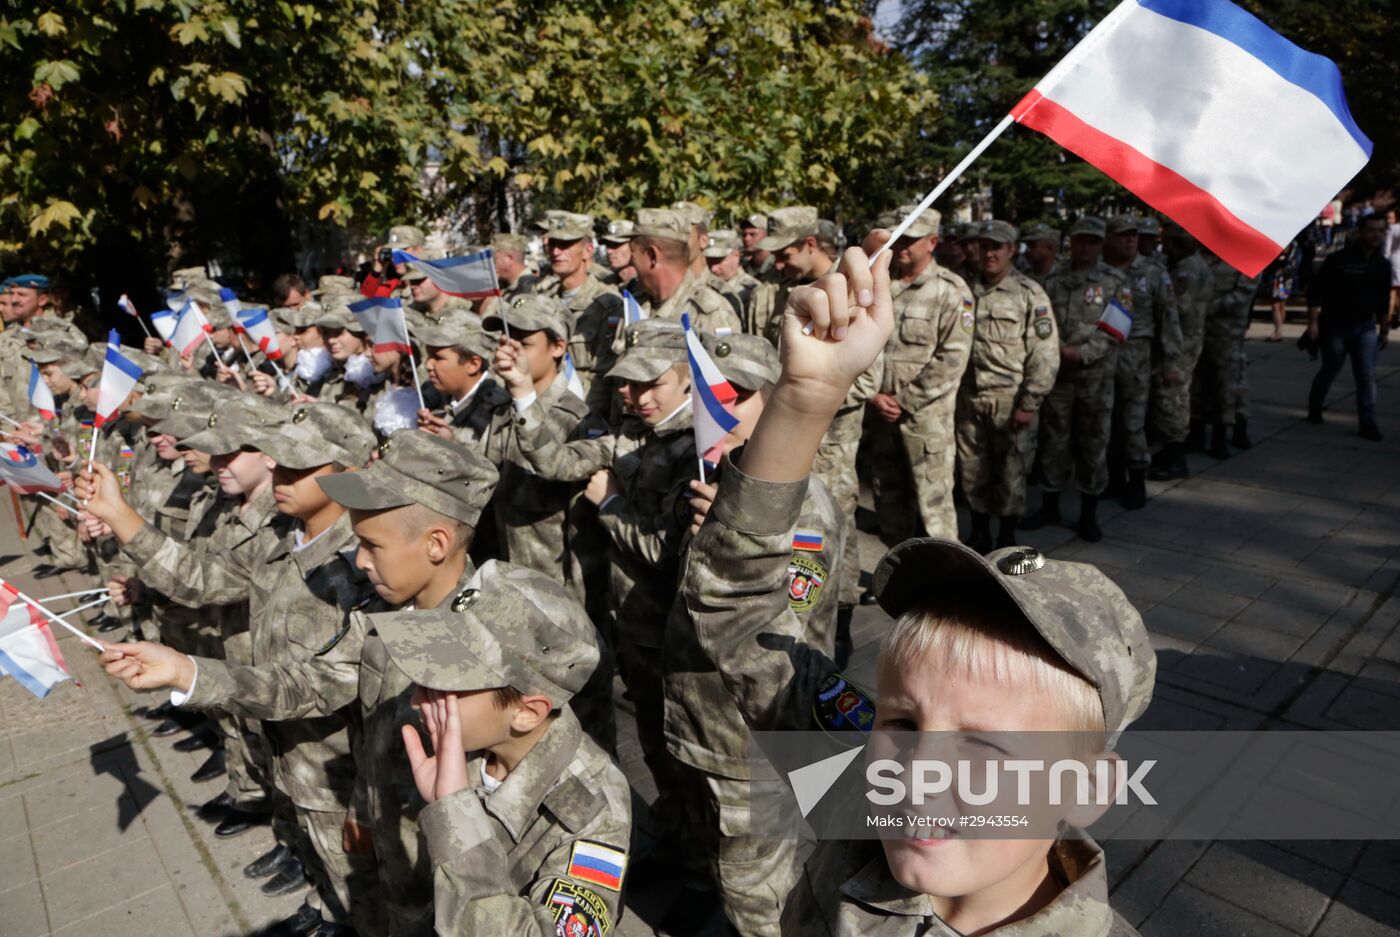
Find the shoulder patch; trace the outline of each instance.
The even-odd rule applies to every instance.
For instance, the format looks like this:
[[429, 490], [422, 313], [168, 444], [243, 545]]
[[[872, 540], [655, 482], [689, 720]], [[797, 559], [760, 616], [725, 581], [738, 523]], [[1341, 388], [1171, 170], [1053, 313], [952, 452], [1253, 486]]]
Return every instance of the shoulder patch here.
[[606, 905], [596, 893], [569, 880], [557, 879], [546, 896], [545, 903], [553, 915], [556, 937], [606, 937], [610, 932], [611, 928]]
[[838, 672], [826, 678], [818, 688], [813, 700], [813, 714], [819, 726], [826, 731], [872, 731], [875, 707], [868, 694]]
[[620, 891], [627, 864], [627, 854], [625, 850], [588, 840], [579, 840], [573, 845], [567, 873], [570, 877], [580, 879], [614, 891]]
[[824, 539], [822, 531], [812, 528], [797, 528], [794, 532], [791, 548], [795, 551], [818, 552], [823, 551]]
[[802, 613], [810, 610], [816, 605], [828, 574], [828, 570], [812, 556], [794, 552], [788, 567], [789, 578], [788, 593], [789, 606], [794, 612]]
[[605, 805], [601, 794], [591, 789], [576, 777], [571, 775], [549, 792], [544, 799], [543, 803], [560, 823], [573, 832], [579, 832], [598, 815]]
[[1034, 322], [1033, 328], [1036, 337], [1043, 340], [1051, 337], [1053, 333], [1053, 326], [1051, 322], [1048, 318], [1037, 318]]
[[1033, 311], [1034, 318], [1040, 318], [1048, 316], [1050, 313], [1050, 308], [1046, 305], [1037, 305]]

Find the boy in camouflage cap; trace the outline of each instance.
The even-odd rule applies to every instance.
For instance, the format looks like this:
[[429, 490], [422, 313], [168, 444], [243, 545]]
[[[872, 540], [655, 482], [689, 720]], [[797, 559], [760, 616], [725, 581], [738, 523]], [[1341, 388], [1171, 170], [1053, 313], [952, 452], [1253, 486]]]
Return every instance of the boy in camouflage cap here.
[[[350, 612], [370, 599], [370, 586], [352, 564], [355, 541], [348, 512], [323, 492], [318, 480], [366, 462], [375, 440], [368, 426], [339, 406], [319, 403], [296, 408], [285, 425], [258, 425], [233, 417], [234, 426], [219, 427], [219, 414], [213, 414], [214, 427], [274, 460], [273, 490], [280, 516], [259, 531], [245, 549], [217, 554], [195, 552], [150, 526], [123, 501], [110, 469], [98, 463], [77, 485], [90, 513], [109, 525], [126, 555], [141, 567], [145, 580], [175, 601], [193, 607], [249, 601], [252, 667], [239, 667], [226, 661], [200, 660], [178, 685], [177, 705], [224, 709], [261, 719], [253, 704], [270, 696], [277, 683], [266, 674], [280, 670], [296, 673], [303, 685], [332, 696], [326, 685], [356, 684], [363, 632]], [[325, 921], [344, 925], [350, 918], [352, 890], [357, 900], [372, 897], [373, 859], [344, 851], [341, 835], [355, 780], [349, 740], [350, 713], [342, 709], [328, 715], [263, 722], [274, 753], [274, 782], [295, 806], [304, 837], [298, 852], [315, 884], [301, 910], [285, 924], [291, 933], [308, 933]], [[159, 685], [140, 683], [142, 654], [150, 645], [110, 646], [104, 657], [115, 676], [135, 678], [135, 689]], [[238, 679], [250, 673], [262, 675], [262, 681], [251, 686]], [[301, 872], [293, 866], [279, 874], [292, 881]]]
[[434, 322], [428, 323], [417, 330], [416, 337], [423, 343], [425, 351], [424, 369], [429, 383], [442, 401], [442, 406], [419, 411], [419, 428], [442, 438], [454, 440], [475, 451], [480, 451], [485, 444], [493, 415], [500, 406], [508, 401], [508, 395], [490, 373], [499, 338], [482, 328], [480, 318], [473, 313], [462, 310], [450, 310]]
[[600, 657], [591, 620], [561, 586], [542, 574], [490, 561], [444, 607], [379, 616], [376, 624], [393, 663], [417, 685], [413, 698], [435, 754], [428, 756], [416, 727], [405, 724], [401, 733], [420, 796], [429, 803], [418, 816], [433, 864], [435, 932], [446, 937], [496, 933], [517, 935], [610, 934], [619, 919], [631, 828], [629, 787], [623, 774], [583, 730], [566, 704], [588, 681]]
[[[1140, 617], [1117, 588], [1093, 567], [1050, 560], [1030, 548], [1006, 548], [984, 558], [951, 540], [913, 540], [894, 548], [876, 568], [875, 589], [881, 605], [897, 619], [881, 650], [878, 704], [841, 674], [824, 652], [805, 643], [783, 589], [792, 533], [823, 427], [819, 414], [835, 414], [851, 385], [879, 354], [894, 326], [887, 260], [870, 269], [865, 251], [852, 248], [837, 273], [795, 294], [784, 318], [783, 372], [767, 407], [794, 418], [767, 420], [755, 430], [738, 465], [727, 466], [712, 510], [693, 543], [682, 590], [700, 639], [754, 727], [787, 728], [869, 731], [875, 727], [926, 731], [971, 724], [1005, 730], [1097, 732], [1104, 745], [1147, 708], [1156, 662]], [[1108, 906], [1103, 853], [1090, 839], [973, 841], [956, 834], [938, 849], [923, 848], [901, 830], [888, 841], [822, 841], [813, 853], [783, 912], [783, 932], [909, 936], [926, 932], [1107, 937], [1134, 933]], [[865, 243], [872, 253], [883, 241], [883, 232]], [[1011, 655], [1017, 666], [996, 665]]]

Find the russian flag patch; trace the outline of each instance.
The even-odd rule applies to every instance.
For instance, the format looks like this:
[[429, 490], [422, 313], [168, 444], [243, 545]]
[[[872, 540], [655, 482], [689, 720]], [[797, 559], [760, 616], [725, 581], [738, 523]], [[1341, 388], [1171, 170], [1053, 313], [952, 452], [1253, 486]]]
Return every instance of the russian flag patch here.
[[591, 841], [579, 840], [573, 847], [567, 873], [570, 877], [589, 882], [614, 891], [620, 891], [627, 860], [625, 851]]
[[798, 528], [794, 533], [792, 547], [794, 551], [822, 552], [824, 541], [822, 532], [818, 530], [805, 528]]

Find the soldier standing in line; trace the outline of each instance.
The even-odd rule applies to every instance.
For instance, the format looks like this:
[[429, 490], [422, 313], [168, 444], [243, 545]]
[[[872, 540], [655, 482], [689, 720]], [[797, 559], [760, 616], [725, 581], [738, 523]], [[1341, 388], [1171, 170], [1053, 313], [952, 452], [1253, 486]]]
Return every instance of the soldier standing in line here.
[[[601, 383], [600, 367], [604, 371], [611, 359], [610, 348], [614, 336], [607, 323], [616, 322], [622, 313], [622, 300], [618, 291], [600, 281], [595, 275], [592, 216], [554, 210], [546, 218], [545, 252], [551, 266], [551, 274], [534, 285], [533, 292], [562, 303], [570, 312], [569, 353], [586, 394], [595, 400], [594, 383]], [[595, 393], [605, 395], [605, 388]]]
[[1186, 478], [1189, 472], [1185, 457], [1190, 426], [1190, 376], [1194, 374], [1202, 351], [1206, 316], [1211, 300], [1214, 276], [1199, 253], [1197, 243], [1183, 228], [1173, 222], [1165, 227], [1164, 246], [1177, 303], [1182, 333], [1181, 355], [1171, 368], [1176, 374], [1187, 378], [1170, 385], [1163, 383], [1153, 401], [1153, 419], [1164, 437], [1164, 445], [1153, 457], [1148, 477], [1155, 480]]
[[1057, 268], [1059, 257], [1060, 233], [1046, 224], [1035, 224], [1024, 229], [1021, 234], [1021, 239], [1025, 247], [1024, 253], [1019, 260], [1018, 269], [1044, 287], [1047, 279]]

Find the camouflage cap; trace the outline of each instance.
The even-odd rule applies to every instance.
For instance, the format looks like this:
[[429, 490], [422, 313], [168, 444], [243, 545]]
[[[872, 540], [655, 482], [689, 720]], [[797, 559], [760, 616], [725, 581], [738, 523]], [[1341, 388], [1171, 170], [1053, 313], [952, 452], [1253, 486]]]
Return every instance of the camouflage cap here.
[[761, 229], [766, 231], [768, 223], [768, 215], [761, 212], [753, 212], [742, 218], [738, 225], [741, 230], [753, 228]]
[[128, 407], [127, 413], [130, 417], [143, 420], [150, 426], [169, 415], [172, 402], [182, 390], [197, 383], [203, 383], [201, 378], [181, 372], [172, 372], [168, 371], [143, 377], [142, 383], [146, 386], [146, 392]]
[[1107, 232], [1115, 234], [1141, 231], [1141, 219], [1135, 215], [1127, 214], [1118, 214], [1109, 217], [1106, 221]]
[[174, 270], [171, 274], [171, 285], [175, 290], [184, 290], [188, 284], [201, 281], [206, 281], [210, 279], [207, 269], [203, 266], [194, 266]]
[[1074, 670], [1097, 688], [1104, 710], [1106, 730], [1116, 734], [1144, 712], [1151, 699], [1156, 667], [1155, 653], [1140, 615], [1118, 587], [1095, 566], [1048, 558], [1032, 547], [1012, 547], [995, 550], [985, 557], [954, 540], [916, 539], [897, 545], [879, 561], [874, 576], [874, 590], [883, 609], [895, 618], [945, 589], [963, 590], [972, 582], [982, 581], [1003, 593], [1051, 648]]
[[186, 291], [188, 298], [197, 304], [211, 327], [216, 330], [232, 327], [233, 321], [225, 306], [217, 284], [211, 281], [189, 286]]
[[340, 275], [327, 275], [321, 277], [314, 292], [318, 294], [337, 293], [356, 293], [356, 287], [352, 277]]
[[959, 225], [957, 236], [957, 240], [962, 241], [971, 240], [975, 240], [978, 236], [981, 226], [981, 221], [974, 221], [972, 222], [965, 222]]
[[51, 332], [40, 337], [30, 355], [35, 362], [41, 365], [85, 355], [88, 347], [86, 343], [65, 332]]
[[891, 231], [897, 226], [902, 217], [894, 210], [882, 211], [877, 217], [873, 227]]
[[704, 256], [715, 259], [722, 259], [734, 252], [742, 249], [742, 240], [738, 232], [730, 229], [720, 229], [709, 232], [709, 243], [703, 252]]
[[387, 246], [403, 249], [422, 245], [427, 238], [422, 229], [411, 225], [398, 225], [390, 228], [386, 242]]
[[579, 603], [566, 588], [540, 572], [491, 560], [484, 563], [466, 587], [435, 609], [375, 615], [375, 625], [393, 662], [417, 685], [441, 691], [469, 691], [510, 686], [524, 694], [545, 694], [555, 707], [562, 707], [588, 682], [600, 657], [595, 627]]
[[818, 232], [817, 237], [819, 241], [839, 247], [844, 239], [842, 233], [834, 221], [826, 219], [819, 219], [818, 224]]
[[1080, 235], [1094, 237], [1102, 239], [1106, 236], [1106, 225], [1102, 218], [1087, 215], [1079, 218], [1070, 227], [1068, 235], [1072, 237]]
[[307, 314], [298, 308], [284, 307], [271, 309], [268, 315], [276, 331], [290, 334], [304, 328], [310, 324], [307, 320]]
[[702, 225], [708, 228], [713, 218], [713, 213], [696, 203], [682, 200], [674, 202], [669, 206], [671, 210], [679, 212], [692, 225]]
[[659, 208], [644, 208], [639, 210], [637, 220], [634, 227], [634, 235], [660, 238], [688, 243], [691, 233], [691, 225], [684, 215], [671, 209]]
[[643, 382], [655, 381], [671, 367], [687, 361], [686, 340], [680, 323], [652, 318], [647, 318], [629, 327], [625, 334], [626, 349], [617, 362], [605, 375], [607, 379]]
[[512, 333], [550, 330], [558, 337], [568, 339], [571, 333], [570, 323], [571, 313], [559, 299], [535, 293], [525, 293], [507, 299], [503, 296], [496, 313], [483, 319], [482, 326], [488, 332], [502, 333], [508, 325]]
[[1055, 229], [1044, 223], [1036, 223], [1023, 229], [1021, 233], [1021, 241], [1027, 243], [1042, 241], [1052, 241], [1058, 244], [1060, 240], [1060, 233]]
[[[409, 266], [402, 277], [402, 281], [406, 283], [418, 282], [428, 279], [427, 273], [417, 266]], [[434, 248], [422, 248], [414, 255], [422, 260], [443, 260], [446, 255], [442, 250]]]
[[124, 346], [121, 350], [123, 356], [139, 367], [142, 372], [141, 383], [144, 389], [149, 388], [149, 378], [166, 370], [165, 362], [161, 358], [148, 354], [141, 349]]
[[591, 215], [552, 210], [547, 212], [542, 226], [544, 238], [563, 241], [572, 241], [593, 236], [593, 219]]
[[213, 455], [221, 455], [235, 452], [245, 447], [255, 449], [253, 442], [276, 430], [287, 418], [287, 409], [265, 397], [245, 393], [227, 402], [223, 402], [207, 416], [204, 426], [189, 435], [177, 436], [177, 448], [195, 450]]
[[[937, 209], [930, 207], [921, 212], [902, 236], [915, 239], [939, 234], [942, 215]], [[917, 202], [899, 206], [895, 211], [896, 216], [895, 225], [904, 218], [916, 211], [918, 207]]]
[[280, 465], [295, 470], [310, 469], [332, 463], [348, 467], [358, 467], [366, 462], [376, 443], [374, 434], [367, 422], [352, 410], [335, 403], [311, 403], [295, 409], [287, 422], [274, 433], [262, 434], [247, 444], [272, 458]]
[[986, 220], [979, 226], [976, 236], [979, 240], [988, 240], [1001, 244], [1010, 244], [1015, 245], [1019, 243], [1019, 233], [1016, 228], [1008, 222], [1001, 220]]
[[480, 356], [489, 362], [494, 354], [499, 339], [484, 330], [481, 318], [469, 310], [460, 308], [449, 308], [436, 317], [425, 317], [425, 322], [414, 330], [414, 337], [426, 347], [456, 347]]
[[630, 241], [635, 235], [635, 225], [631, 220], [623, 219], [616, 219], [609, 222], [605, 233], [600, 239], [603, 243], [616, 246]]
[[325, 493], [337, 503], [354, 510], [383, 510], [417, 503], [435, 512], [475, 527], [494, 490], [498, 477], [495, 467], [480, 455], [458, 443], [413, 429], [405, 429], [396, 433], [377, 448], [379, 456], [362, 469], [323, 477], [317, 481]]
[[961, 241], [965, 225], [959, 222], [944, 222], [940, 228], [940, 238], [945, 241], [952, 242]]
[[491, 246], [496, 253], [509, 252], [524, 256], [528, 247], [528, 240], [523, 234], [503, 232], [494, 235], [491, 241]]
[[744, 390], [756, 391], [778, 380], [780, 369], [779, 355], [775, 346], [763, 337], [745, 334], [736, 334], [720, 336], [709, 333], [701, 333], [701, 341], [726, 380]]
[[334, 331], [343, 330], [364, 336], [367, 332], [359, 319], [348, 308], [348, 301], [357, 301], [364, 297], [337, 297], [320, 310], [309, 324], [314, 325], [319, 329]]
[[756, 250], [773, 251], [784, 248], [805, 237], [816, 237], [819, 233], [819, 219], [817, 209], [810, 206], [793, 206], [778, 209], [768, 215], [767, 235], [755, 245]]
[[207, 425], [208, 415], [238, 397], [240, 392], [226, 384], [193, 378], [189, 383], [178, 386], [173, 389], [168, 402], [164, 404], [165, 412], [157, 417], [151, 427], [156, 432], [170, 435], [178, 439], [191, 436]]
[[1138, 231], [1139, 235], [1154, 236], [1160, 237], [1162, 234], [1162, 226], [1158, 219], [1154, 216], [1150, 215], [1139, 217]]

